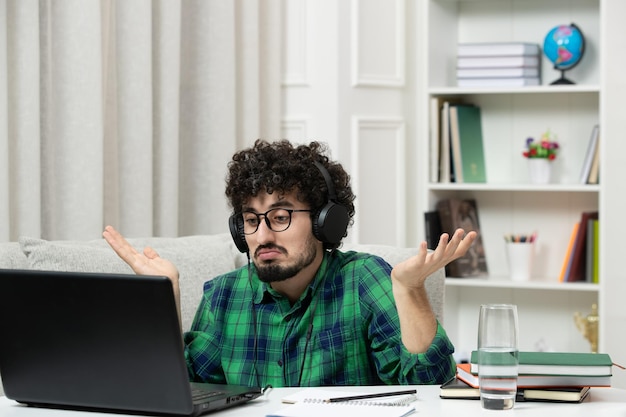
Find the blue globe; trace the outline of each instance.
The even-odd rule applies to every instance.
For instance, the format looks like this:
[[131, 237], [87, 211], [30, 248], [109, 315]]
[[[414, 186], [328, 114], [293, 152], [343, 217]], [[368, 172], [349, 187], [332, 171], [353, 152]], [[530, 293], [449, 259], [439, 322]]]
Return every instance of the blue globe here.
[[[579, 63], [583, 56], [585, 43], [584, 37], [581, 31], [574, 23], [568, 25], [560, 25], [556, 26], [549, 31], [544, 40], [543, 51], [546, 56], [553, 64], [555, 69], [562, 71], [561, 79], [554, 83], [572, 83], [564, 78], [564, 71], [572, 68]], [[557, 82], [564, 79], [564, 82]]]

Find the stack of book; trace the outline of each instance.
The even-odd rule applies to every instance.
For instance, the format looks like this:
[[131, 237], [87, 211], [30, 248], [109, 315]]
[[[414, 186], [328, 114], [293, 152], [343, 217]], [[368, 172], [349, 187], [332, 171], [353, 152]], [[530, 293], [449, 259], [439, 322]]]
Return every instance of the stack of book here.
[[[578, 402], [583, 401], [591, 387], [611, 387], [612, 361], [609, 354], [562, 352], [519, 352], [518, 388], [517, 401], [524, 401], [536, 400]], [[440, 394], [442, 398], [479, 398], [478, 357], [478, 352], [473, 351], [470, 363], [458, 364], [456, 378], [442, 385]]]
[[499, 42], [495, 43], [458, 43], [457, 64], [457, 82], [459, 87], [478, 87], [501, 86], [506, 87], [533, 86], [541, 84], [541, 51], [538, 44], [521, 42]]

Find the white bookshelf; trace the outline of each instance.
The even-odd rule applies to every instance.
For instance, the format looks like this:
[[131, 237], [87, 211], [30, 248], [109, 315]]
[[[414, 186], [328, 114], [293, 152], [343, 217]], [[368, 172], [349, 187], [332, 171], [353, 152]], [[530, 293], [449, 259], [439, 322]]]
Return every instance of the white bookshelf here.
[[[478, 303], [485, 301], [513, 301], [520, 306], [523, 342], [531, 349], [541, 337], [553, 349], [588, 350], [589, 345], [572, 325], [574, 312], [589, 314], [592, 302], [599, 302], [600, 350], [610, 353], [616, 363], [626, 364], [626, 333], [622, 329], [626, 321], [624, 268], [626, 148], [623, 102], [626, 95], [626, 39], [624, 27], [626, 0], [385, 0], [352, 2], [287, 2], [290, 17], [306, 16], [306, 24], [289, 26], [296, 32], [283, 34], [294, 40], [286, 52], [297, 65], [286, 69], [297, 76], [305, 67], [306, 83], [284, 85], [287, 121], [301, 121], [303, 136], [329, 141], [334, 153], [352, 173], [359, 203], [356, 222], [349, 237], [354, 242], [416, 246], [424, 237], [422, 213], [446, 195], [472, 196], [478, 200], [491, 274], [490, 280], [448, 280], [445, 325], [459, 352], [475, 346]], [[543, 86], [512, 89], [458, 89], [455, 85], [455, 53], [457, 41], [525, 40], [541, 44], [550, 27], [573, 22], [582, 28], [588, 43], [582, 64], [566, 75], [578, 84], [555, 88], [546, 85], [560, 75], [543, 59]], [[432, 184], [428, 182], [429, 98], [434, 95], [449, 96], [461, 95], [478, 100], [485, 111], [490, 136], [499, 140], [488, 143], [509, 159], [488, 158], [489, 183], [477, 185]], [[600, 211], [600, 285], [560, 284], [556, 281], [572, 225], [587, 207]], [[541, 134], [547, 122], [567, 147], [559, 157], [558, 182], [543, 187], [528, 184], [523, 158], [519, 154], [525, 136]], [[540, 253], [533, 282], [515, 283], [507, 279], [502, 232], [538, 228]], [[593, 122], [601, 126], [600, 185], [585, 186], [576, 183]], [[626, 389], [626, 372], [615, 372], [612, 385]], [[371, 83], [373, 73], [381, 80]], [[389, 169], [371, 169], [383, 165]]]
[[[606, 190], [601, 185], [583, 185], [578, 182], [593, 125], [601, 123], [601, 141], [607, 140], [602, 124], [601, 101], [603, 90], [601, 79], [601, 5], [599, 0], [557, 0], [548, 2], [521, 0], [481, 1], [427, 0], [417, 5], [418, 45], [416, 94], [418, 150], [420, 161], [418, 208], [420, 213], [434, 209], [437, 200], [450, 197], [473, 198], [477, 201], [481, 231], [490, 273], [487, 279], [447, 279], [445, 326], [461, 356], [475, 348], [478, 306], [486, 302], [511, 302], [517, 304], [520, 312], [521, 348], [529, 350], [541, 347], [557, 350], [588, 351], [590, 346], [575, 327], [574, 312], [589, 314], [592, 305], [601, 300], [603, 286], [584, 283], [559, 283], [558, 279], [572, 228], [583, 211], [598, 210], [603, 214], [600, 202]], [[542, 48], [544, 37], [552, 27], [573, 22], [580, 27], [586, 39], [585, 55], [579, 65], [565, 74], [577, 84], [569, 86], [549, 86], [560, 75], [542, 55], [542, 86], [513, 88], [456, 88], [456, 46], [458, 42], [522, 41], [539, 43]], [[429, 99], [439, 97], [458, 97], [481, 107], [487, 184], [429, 183]], [[537, 138], [547, 129], [557, 134], [561, 149], [553, 167], [552, 184], [538, 186], [529, 183], [526, 160], [522, 155], [525, 139], [530, 136]], [[535, 231], [539, 234], [532, 281], [514, 282], [508, 279], [507, 265], [503, 235], [509, 233], [528, 234]]]

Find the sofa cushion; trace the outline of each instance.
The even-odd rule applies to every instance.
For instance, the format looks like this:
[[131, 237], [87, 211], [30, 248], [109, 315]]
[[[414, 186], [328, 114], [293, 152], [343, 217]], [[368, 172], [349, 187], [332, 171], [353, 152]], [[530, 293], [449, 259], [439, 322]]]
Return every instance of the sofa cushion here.
[[20, 247], [19, 242], [4, 242], [0, 244], [0, 269], [28, 269], [28, 263], [26, 258]]
[[[192, 236], [173, 238], [129, 238], [128, 242], [140, 252], [146, 246], [152, 246], [160, 256], [173, 262], [178, 268], [180, 275], [181, 310], [183, 329], [189, 329], [201, 297], [204, 282], [216, 276], [234, 270], [238, 253], [229, 234]], [[103, 239], [88, 241], [50, 241], [27, 237], [20, 237], [19, 242], [31, 269], [84, 272], [133, 273], [130, 267], [118, 257]]]

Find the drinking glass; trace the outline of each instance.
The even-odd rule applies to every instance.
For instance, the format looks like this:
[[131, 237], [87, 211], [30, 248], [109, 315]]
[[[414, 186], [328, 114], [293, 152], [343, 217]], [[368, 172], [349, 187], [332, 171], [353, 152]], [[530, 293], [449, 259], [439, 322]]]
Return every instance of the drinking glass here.
[[518, 365], [518, 325], [517, 306], [509, 304], [481, 304], [478, 331], [478, 371], [481, 403], [483, 408], [494, 410], [505, 410], [513, 408], [517, 389]]

